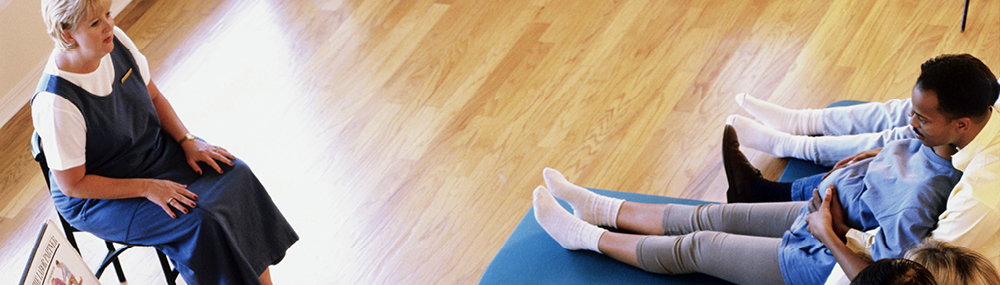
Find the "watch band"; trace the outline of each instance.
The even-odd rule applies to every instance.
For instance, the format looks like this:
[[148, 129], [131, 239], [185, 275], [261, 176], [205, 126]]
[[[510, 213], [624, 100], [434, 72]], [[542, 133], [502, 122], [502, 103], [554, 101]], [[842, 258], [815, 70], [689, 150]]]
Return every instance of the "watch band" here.
[[184, 142], [188, 140], [192, 140], [196, 138], [190, 133], [186, 133], [178, 142], [179, 144]]

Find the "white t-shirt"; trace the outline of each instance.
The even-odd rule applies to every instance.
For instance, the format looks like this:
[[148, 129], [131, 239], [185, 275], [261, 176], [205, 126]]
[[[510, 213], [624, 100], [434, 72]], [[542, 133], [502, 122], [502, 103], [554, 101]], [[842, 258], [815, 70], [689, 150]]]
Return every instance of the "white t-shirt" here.
[[[33, 124], [42, 141], [42, 145], [49, 168], [53, 170], [64, 170], [83, 165], [86, 161], [86, 125], [82, 114], [78, 108], [68, 100], [55, 94], [43, 91], [36, 94], [31, 103]], [[43, 71], [43, 75], [54, 75], [62, 78], [97, 96], [107, 96], [111, 93], [114, 80], [114, 68], [110, 54], [105, 55], [101, 60], [99, 67], [93, 72], [85, 74], [73, 73], [61, 70], [56, 66], [55, 57], [59, 50], [53, 50]], [[139, 69], [139, 74], [147, 85], [151, 82], [147, 59], [140, 53], [135, 45], [121, 29], [115, 26], [113, 30], [115, 36], [123, 45], [129, 49]]]

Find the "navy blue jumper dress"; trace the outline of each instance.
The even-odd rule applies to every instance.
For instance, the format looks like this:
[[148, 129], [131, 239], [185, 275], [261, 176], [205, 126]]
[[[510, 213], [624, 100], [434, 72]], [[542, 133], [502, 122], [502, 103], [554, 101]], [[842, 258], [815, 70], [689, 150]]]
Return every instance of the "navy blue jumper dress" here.
[[233, 167], [219, 163], [225, 173], [220, 174], [203, 164], [204, 175], [199, 175], [187, 164], [184, 150], [161, 127], [157, 114], [131, 52], [116, 37], [111, 55], [115, 73], [115, 81], [110, 95], [103, 97], [94, 95], [58, 76], [44, 74], [37, 90], [53, 93], [69, 100], [82, 112], [86, 126], [86, 173], [113, 178], [152, 178], [170, 180], [184, 185], [198, 196], [197, 205], [187, 215], [176, 211], [178, 218], [172, 219], [157, 205], [144, 198], [116, 199], [81, 199], [63, 195], [56, 182], [51, 184], [51, 194], [56, 208], [72, 226], [104, 239], [131, 244], [152, 246], [164, 252], [173, 262], [186, 282], [190, 284], [260, 284], [258, 277], [268, 266], [278, 263], [298, 237], [274, 204], [264, 188], [244, 162], [236, 158]]

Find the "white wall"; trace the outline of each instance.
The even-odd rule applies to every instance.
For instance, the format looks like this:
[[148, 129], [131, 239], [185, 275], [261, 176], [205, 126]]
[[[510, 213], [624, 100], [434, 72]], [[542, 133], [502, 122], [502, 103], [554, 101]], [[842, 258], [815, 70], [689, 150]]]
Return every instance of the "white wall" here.
[[[47, 35], [41, 16], [39, 0], [0, 0], [0, 27], [5, 27], [0, 35], [0, 126], [4, 125], [15, 113], [27, 103], [33, 93], [45, 62], [53, 47], [53, 42]], [[132, 0], [112, 0], [112, 14], [116, 15]]]

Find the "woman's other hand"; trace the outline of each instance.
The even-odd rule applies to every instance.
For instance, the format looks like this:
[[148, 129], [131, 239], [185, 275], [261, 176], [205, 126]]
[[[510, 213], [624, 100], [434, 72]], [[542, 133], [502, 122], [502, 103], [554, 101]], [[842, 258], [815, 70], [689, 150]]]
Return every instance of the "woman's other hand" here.
[[198, 162], [203, 162], [210, 166], [219, 173], [224, 173], [217, 162], [221, 162], [231, 166], [233, 165], [234, 156], [225, 149], [205, 142], [199, 139], [190, 139], [182, 142], [181, 144], [186, 156], [187, 162], [194, 171], [200, 175], [204, 173], [198, 164]]
[[198, 198], [196, 194], [186, 189], [186, 186], [169, 180], [149, 179], [144, 187], [145, 191], [145, 197], [162, 208], [172, 219], [177, 217], [171, 208], [176, 209], [185, 214], [189, 213], [189, 209], [196, 207], [195, 202]]

